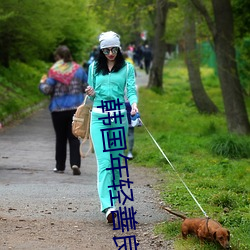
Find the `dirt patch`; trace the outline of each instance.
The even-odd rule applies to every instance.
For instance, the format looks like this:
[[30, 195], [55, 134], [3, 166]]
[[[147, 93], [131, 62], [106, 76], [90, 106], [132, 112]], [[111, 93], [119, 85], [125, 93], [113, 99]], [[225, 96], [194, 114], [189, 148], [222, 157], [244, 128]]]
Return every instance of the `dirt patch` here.
[[[0, 241], [0, 250], [15, 249], [47, 249], [60, 250], [67, 249], [78, 250], [82, 249], [105, 250], [118, 249], [113, 240], [113, 237], [135, 236], [138, 244], [137, 249], [149, 250], [156, 249], [173, 249], [172, 242], [163, 240], [162, 236], [155, 235], [153, 231], [155, 225], [167, 219], [167, 215], [160, 209], [160, 200], [158, 196], [158, 191], [153, 190], [153, 186], [160, 181], [155, 171], [142, 168], [131, 168], [131, 179], [136, 176], [138, 181], [135, 180], [136, 186], [134, 189], [135, 193], [135, 206], [138, 213], [136, 230], [125, 231], [123, 234], [121, 230], [113, 230], [113, 224], [107, 224], [104, 215], [100, 213], [99, 209], [98, 198], [95, 194], [96, 190], [88, 192], [93, 188], [92, 186], [70, 183], [69, 180], [74, 180], [75, 176], [71, 176], [70, 172], [64, 176], [57, 174], [52, 174], [55, 178], [53, 182], [47, 180], [45, 185], [41, 183], [37, 183], [34, 177], [32, 183], [28, 184], [19, 179], [16, 184], [12, 179], [2, 186], [1, 201], [3, 202], [0, 209], [0, 226], [1, 230]], [[20, 171], [24, 172], [21, 178], [25, 178], [31, 175], [44, 175], [44, 171], [33, 172], [18, 170], [9, 170], [9, 175], [15, 174], [13, 172]], [[65, 191], [61, 186], [67, 186], [68, 192]], [[81, 189], [73, 195], [73, 192], [76, 188]], [[53, 195], [53, 187], [58, 193]], [[56, 179], [67, 177], [57, 182]], [[86, 193], [80, 190], [85, 187]], [[7, 197], [2, 196], [8, 193]], [[121, 246], [121, 241], [117, 243]], [[117, 222], [115, 227], [118, 228]], [[17, 174], [13, 176], [21, 176]]]
[[[125, 236], [119, 234], [119, 232], [114, 231], [112, 226], [101, 222], [89, 223], [83, 222], [58, 221], [42, 219], [44, 220], [27, 220], [9, 217], [0, 219], [1, 235], [0, 239], [1, 241], [0, 249], [51, 249], [55, 250], [70, 249], [74, 250], [91, 249], [96, 250], [101, 249], [103, 250], [118, 249], [111, 238]], [[153, 225], [143, 224], [138, 226], [134, 233], [139, 244], [138, 249], [143, 249], [147, 250], [152, 249], [171, 249], [171, 242], [164, 242], [161, 237], [153, 235]], [[124, 233], [127, 237], [130, 234]], [[122, 246], [121, 242], [119, 242], [119, 246]]]

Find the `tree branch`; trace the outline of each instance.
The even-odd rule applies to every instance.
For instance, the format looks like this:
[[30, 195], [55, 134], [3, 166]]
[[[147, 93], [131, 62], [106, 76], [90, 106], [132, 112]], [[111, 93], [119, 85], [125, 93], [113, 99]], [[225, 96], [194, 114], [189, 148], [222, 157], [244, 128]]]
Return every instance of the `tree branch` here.
[[216, 34], [216, 29], [215, 25], [206, 8], [204, 4], [199, 0], [190, 0], [194, 6], [201, 14], [205, 19], [209, 29], [211, 32], [213, 36], [214, 38]]

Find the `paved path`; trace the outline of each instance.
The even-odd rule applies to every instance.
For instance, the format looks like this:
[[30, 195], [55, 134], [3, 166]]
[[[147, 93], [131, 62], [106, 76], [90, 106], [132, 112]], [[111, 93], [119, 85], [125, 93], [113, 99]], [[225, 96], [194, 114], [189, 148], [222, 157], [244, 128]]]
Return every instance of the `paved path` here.
[[[68, 162], [65, 174], [57, 174], [52, 171], [55, 165], [54, 156], [54, 133], [49, 112], [46, 106], [31, 116], [8, 128], [0, 129], [0, 230], [6, 231], [0, 235], [0, 249], [83, 249], [94, 249], [98, 250], [101, 243], [102, 249], [117, 249], [112, 242], [111, 229], [106, 227], [104, 215], [99, 212], [99, 202], [96, 185], [96, 163], [94, 153], [82, 160], [82, 176], [73, 176]], [[156, 223], [167, 219], [166, 213], [159, 209], [159, 201], [156, 191], [150, 187], [158, 182], [156, 171], [139, 168], [135, 168], [131, 166], [129, 171], [131, 175], [130, 180], [134, 181], [133, 191], [135, 200], [132, 204], [138, 212], [136, 218], [140, 225], [137, 232], [140, 243], [140, 249], [163, 249], [158, 246], [154, 248], [152, 241], [156, 242], [152, 233], [152, 226]], [[55, 248], [53, 237], [51, 225], [65, 222], [70, 223], [85, 223], [86, 230], [81, 230], [81, 241], [77, 237], [72, 244], [70, 236], [63, 248], [58, 242]], [[19, 218], [17, 224], [27, 220], [36, 230], [32, 233], [37, 237], [30, 238], [26, 235], [23, 227], [7, 223]], [[148, 77], [141, 73], [138, 76], [138, 85], [142, 86]], [[38, 222], [43, 223], [48, 220], [51, 224], [45, 229], [33, 224]], [[36, 235], [37, 230], [47, 236], [48, 240], [43, 236]], [[98, 239], [94, 241], [93, 231], [98, 235]], [[146, 230], [151, 230], [151, 236], [143, 232]], [[71, 245], [77, 241], [80, 247]], [[45, 239], [41, 243], [41, 237]], [[26, 225], [26, 229], [30, 227]]]
[[146, 87], [148, 83], [148, 75], [145, 74], [144, 71], [137, 68], [136, 71], [136, 82], [139, 88], [140, 87]]

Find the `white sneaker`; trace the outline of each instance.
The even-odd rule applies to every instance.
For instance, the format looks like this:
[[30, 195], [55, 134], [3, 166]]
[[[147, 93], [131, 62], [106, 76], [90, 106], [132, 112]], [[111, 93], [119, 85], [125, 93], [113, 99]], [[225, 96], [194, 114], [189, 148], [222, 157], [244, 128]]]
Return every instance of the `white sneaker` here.
[[57, 170], [57, 168], [55, 168], [52, 170], [56, 173], [64, 173], [64, 171], [62, 170]]
[[[108, 224], [109, 223], [113, 223], [113, 219], [112, 212], [116, 211], [117, 210], [113, 207], [109, 208], [108, 208], [106, 212], [106, 216]], [[116, 217], [116, 213], [113, 213], [114, 217], [115, 219]]]
[[73, 175], [81, 175], [81, 173], [80, 169], [77, 165], [73, 165], [72, 167], [73, 173]]
[[128, 152], [127, 156], [129, 159], [133, 159], [133, 154], [130, 152]]

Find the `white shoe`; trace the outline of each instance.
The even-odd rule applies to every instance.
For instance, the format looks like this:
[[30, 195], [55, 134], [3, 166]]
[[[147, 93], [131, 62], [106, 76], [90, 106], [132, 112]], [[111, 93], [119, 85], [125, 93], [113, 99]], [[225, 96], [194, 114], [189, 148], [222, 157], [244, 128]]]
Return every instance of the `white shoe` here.
[[73, 175], [81, 175], [81, 173], [80, 169], [77, 165], [73, 165], [72, 167], [73, 173]]
[[113, 223], [113, 217], [116, 218], [116, 212], [115, 214], [114, 212], [112, 217], [112, 212], [116, 211], [117, 210], [113, 207], [109, 208], [108, 208], [106, 212], [106, 216], [108, 224], [109, 223]]
[[56, 173], [64, 173], [64, 171], [62, 170], [57, 170], [57, 168], [55, 168], [52, 170]]
[[133, 154], [130, 152], [128, 152], [127, 156], [129, 159], [133, 159]]

